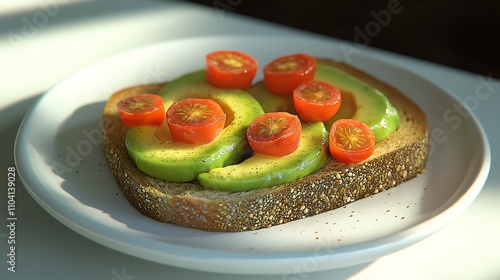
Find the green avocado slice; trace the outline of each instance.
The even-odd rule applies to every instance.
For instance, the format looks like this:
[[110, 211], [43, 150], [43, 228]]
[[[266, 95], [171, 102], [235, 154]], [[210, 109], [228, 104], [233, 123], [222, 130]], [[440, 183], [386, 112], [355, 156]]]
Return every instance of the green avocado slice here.
[[328, 134], [323, 123], [319, 122], [302, 123], [302, 130], [299, 148], [287, 156], [280, 157], [276, 157], [259, 154], [255, 154], [251, 157], [238, 164], [212, 169], [205, 173], [198, 174], [198, 180], [205, 188], [220, 191], [226, 191], [235, 192], [267, 187], [291, 181], [308, 175], [322, 167], [327, 162], [327, 140]]
[[197, 71], [177, 78], [165, 86], [158, 94], [162, 97], [166, 108], [176, 101], [188, 98], [209, 98], [218, 102], [224, 110], [227, 115], [225, 128], [211, 143], [200, 145], [191, 145], [173, 141], [166, 132], [166, 139], [160, 141], [155, 133], [157, 126], [144, 126], [132, 127], [127, 133], [125, 142], [128, 152], [138, 169], [149, 175], [158, 179], [167, 181], [188, 182], [196, 179], [199, 173], [207, 172], [209, 170], [238, 162], [248, 151], [248, 145], [245, 139], [246, 127], [258, 116], [264, 113], [259, 103], [248, 93], [240, 90], [215, 88], [206, 83], [205, 71]]
[[[350, 118], [362, 121], [368, 125], [374, 133], [377, 141], [381, 141], [387, 137], [399, 127], [400, 119], [398, 112], [382, 92], [366, 83], [347, 73], [335, 67], [318, 62], [315, 75], [314, 80], [326, 82], [338, 87], [342, 92], [342, 104], [338, 113], [324, 124], [328, 129], [334, 121], [341, 118]], [[250, 87], [249, 91], [262, 105], [265, 112], [280, 111], [286, 111], [296, 115], [293, 103], [293, 99], [289, 96], [278, 95], [270, 93], [263, 82]]]

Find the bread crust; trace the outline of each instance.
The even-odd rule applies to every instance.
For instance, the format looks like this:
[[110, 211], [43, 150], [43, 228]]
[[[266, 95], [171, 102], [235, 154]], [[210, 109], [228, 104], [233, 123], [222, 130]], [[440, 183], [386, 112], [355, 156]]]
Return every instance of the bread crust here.
[[255, 230], [285, 223], [335, 209], [357, 200], [385, 191], [415, 177], [424, 172], [429, 149], [428, 132], [428, 123], [424, 112], [414, 103], [398, 90], [383, 82], [346, 64], [328, 60], [318, 59], [322, 63], [327, 63], [357, 77], [383, 92], [399, 112], [401, 119], [400, 127], [387, 138], [377, 143], [373, 155], [368, 159], [360, 163], [354, 164], [341, 163], [330, 157], [324, 167], [306, 177], [287, 183], [267, 188], [234, 193], [206, 190], [197, 182], [184, 183], [166, 182], [148, 176], [137, 169], [128, 154], [125, 145], [125, 137], [128, 129], [121, 121], [115, 105], [123, 98], [140, 93], [157, 93], [164, 84], [141, 85], [125, 89], [113, 94], [107, 102], [102, 116], [104, 154], [110, 169], [126, 198], [139, 212], [160, 222], [170, 222], [178, 225], [210, 231], [232, 231]]

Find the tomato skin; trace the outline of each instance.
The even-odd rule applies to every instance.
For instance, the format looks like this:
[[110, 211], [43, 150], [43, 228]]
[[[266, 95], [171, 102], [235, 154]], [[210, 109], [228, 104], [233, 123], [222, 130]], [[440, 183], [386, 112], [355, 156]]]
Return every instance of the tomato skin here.
[[250, 86], [256, 74], [258, 65], [257, 60], [249, 55], [242, 52], [223, 50], [219, 51], [213, 52], [206, 56], [206, 75], [208, 83], [214, 86], [224, 88], [233, 88], [247, 90]]
[[328, 83], [311, 80], [300, 85], [293, 91], [293, 100], [295, 108], [300, 118], [304, 121], [327, 121], [337, 113], [341, 104], [341, 91], [336, 87]]
[[264, 81], [268, 90], [273, 93], [281, 95], [292, 95], [295, 88], [305, 82], [313, 79], [316, 71], [316, 58], [307, 54], [300, 53], [277, 58], [266, 65], [263, 70], [264, 76]]
[[[375, 146], [375, 135], [365, 123], [351, 119], [339, 119], [332, 124], [329, 137], [329, 149], [332, 156], [341, 162], [354, 163], [365, 160], [373, 154]], [[354, 147], [349, 147], [349, 145], [353, 145]]]
[[188, 98], [174, 103], [167, 109], [167, 124], [173, 139], [176, 141], [188, 144], [193, 144], [197, 145], [209, 143], [223, 130], [226, 119], [226, 115], [221, 107], [216, 101], [209, 99]]
[[163, 123], [165, 119], [165, 112], [162, 98], [158, 95], [145, 93], [132, 96], [124, 99], [117, 103], [117, 108], [120, 116], [123, 122], [129, 127], [147, 125], [159, 125]]
[[256, 118], [247, 129], [247, 138], [251, 147], [255, 152], [267, 155], [280, 157], [290, 154], [298, 148], [300, 143], [300, 137], [302, 128], [301, 123], [298, 117], [286, 112], [268, 112]]

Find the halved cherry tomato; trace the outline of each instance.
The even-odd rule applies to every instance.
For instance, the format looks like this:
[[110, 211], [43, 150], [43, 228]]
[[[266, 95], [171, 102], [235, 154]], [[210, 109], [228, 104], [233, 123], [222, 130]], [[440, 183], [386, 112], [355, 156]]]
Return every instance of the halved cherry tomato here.
[[293, 96], [294, 106], [300, 118], [304, 121], [326, 121], [336, 114], [340, 107], [341, 103], [341, 91], [336, 87], [330, 84], [323, 82], [311, 80], [300, 85], [293, 91]]
[[256, 73], [258, 64], [254, 58], [244, 53], [235, 51], [227, 51], [223, 50], [210, 53], [206, 57], [206, 76], [209, 83], [214, 86], [224, 88], [235, 88], [245, 90], [249, 88]]
[[316, 71], [316, 58], [307, 54], [302, 54], [300, 53], [291, 55], [280, 57], [272, 61], [264, 67], [263, 71], [265, 83], [268, 90], [273, 93], [283, 95], [292, 95], [294, 89], [302, 83], [313, 79]]
[[167, 124], [173, 139], [177, 141], [189, 144], [205, 144], [211, 142], [223, 130], [225, 123], [226, 115], [220, 105], [215, 101], [211, 99], [205, 99], [189, 98], [174, 103], [167, 109]]
[[329, 136], [329, 149], [333, 157], [342, 162], [351, 163], [363, 161], [373, 154], [375, 145], [375, 135], [365, 123], [357, 120], [349, 119], [339, 119], [332, 124]]
[[149, 94], [140, 94], [129, 97], [122, 100], [117, 104], [119, 114], [122, 120], [128, 127], [146, 125], [159, 125], [163, 123], [165, 119], [165, 112], [162, 98], [155, 94]]
[[270, 112], [259, 116], [251, 123], [246, 132], [248, 141], [251, 147], [255, 152], [272, 156], [284, 156], [289, 154], [296, 150], [299, 146], [300, 142], [301, 129], [302, 129], [300, 121], [297, 116], [284, 112]]

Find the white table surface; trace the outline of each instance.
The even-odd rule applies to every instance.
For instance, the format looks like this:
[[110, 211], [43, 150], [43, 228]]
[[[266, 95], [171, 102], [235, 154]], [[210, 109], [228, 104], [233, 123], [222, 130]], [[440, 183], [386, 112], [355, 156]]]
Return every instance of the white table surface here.
[[[8, 271], [7, 258], [9, 229], [5, 226], [0, 227], [0, 279], [138, 279], [355, 279], [500, 279], [500, 132], [498, 122], [500, 102], [500, 81], [470, 73], [385, 52], [368, 47], [361, 50], [408, 69], [441, 86], [462, 101], [473, 95], [477, 86], [482, 83], [490, 89], [492, 94], [488, 99], [479, 101], [473, 109], [488, 135], [492, 153], [491, 173], [482, 192], [465, 213], [441, 230], [422, 241], [402, 250], [369, 263], [331, 271], [313, 272], [286, 277], [282, 275], [240, 276], [186, 270], [150, 262], [114, 251], [85, 238], [64, 226], [43, 210], [30, 196], [17, 179], [16, 208], [18, 220], [16, 225], [16, 273]], [[17, 130], [25, 113], [47, 89], [80, 68], [113, 54], [155, 42], [205, 35], [240, 34], [286, 34], [306, 37], [315, 35], [239, 16], [231, 12], [238, 9], [238, 1], [220, 1], [228, 4], [224, 6], [204, 7], [182, 2], [125, 0], [113, 0], [104, 2], [56, 0], [36, 1], [4, 1], [0, 6], [0, 167], [3, 177], [1, 220], [7, 225], [7, 169], [14, 164], [13, 147]]]

